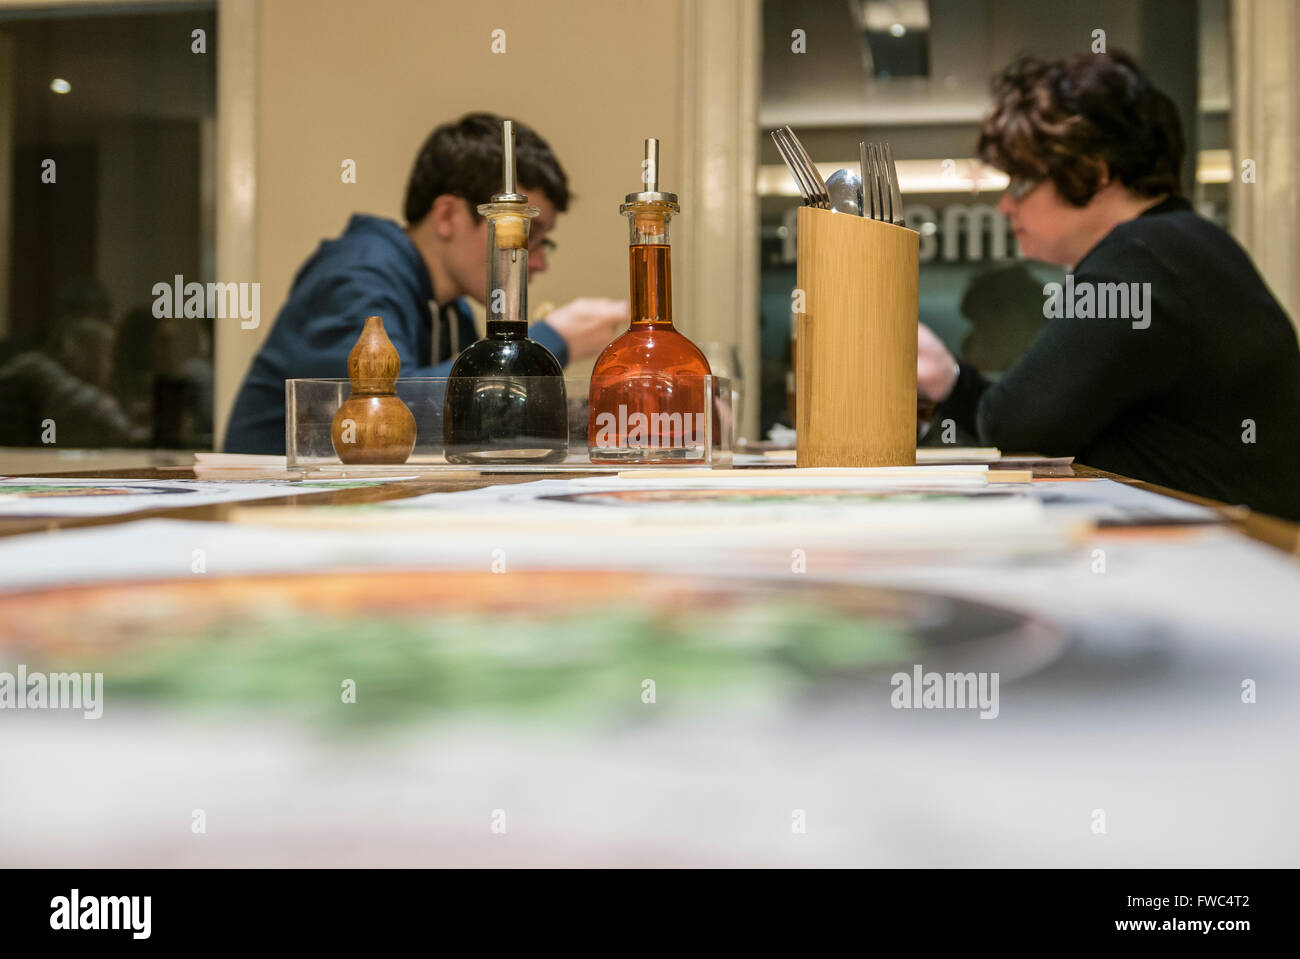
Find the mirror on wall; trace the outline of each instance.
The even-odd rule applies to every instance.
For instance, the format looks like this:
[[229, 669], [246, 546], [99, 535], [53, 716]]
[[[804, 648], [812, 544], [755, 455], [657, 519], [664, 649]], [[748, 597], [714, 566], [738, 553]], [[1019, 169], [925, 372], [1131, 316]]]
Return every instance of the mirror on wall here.
[[213, 389], [211, 322], [159, 307], [154, 287], [213, 280], [216, 119], [215, 3], [156, 5], [45, 6], [0, 11], [0, 196], [0, 349], [0, 446], [211, 448]]

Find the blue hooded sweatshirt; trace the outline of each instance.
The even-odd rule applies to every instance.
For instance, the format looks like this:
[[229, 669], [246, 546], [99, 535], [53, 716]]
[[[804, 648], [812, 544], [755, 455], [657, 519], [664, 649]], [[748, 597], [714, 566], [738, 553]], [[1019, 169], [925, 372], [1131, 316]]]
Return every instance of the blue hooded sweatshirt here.
[[[436, 357], [433, 350], [434, 292], [428, 270], [416, 247], [395, 221], [356, 213], [340, 238], [324, 241], [296, 274], [288, 299], [254, 359], [234, 404], [224, 441], [227, 453], [285, 454], [285, 379], [346, 377], [348, 356], [369, 315], [382, 316], [386, 333], [400, 354], [402, 376], [447, 377], [454, 361], [453, 342], [462, 350], [477, 338], [471, 314], [463, 302], [456, 300], [440, 309]], [[550, 350], [563, 366], [568, 364], [568, 349], [562, 337], [544, 321], [531, 325], [529, 336]]]

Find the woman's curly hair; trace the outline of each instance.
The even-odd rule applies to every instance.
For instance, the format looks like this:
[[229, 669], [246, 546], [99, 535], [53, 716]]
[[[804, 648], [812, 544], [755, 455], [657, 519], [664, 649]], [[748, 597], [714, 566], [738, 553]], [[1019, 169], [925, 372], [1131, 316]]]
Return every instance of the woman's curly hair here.
[[1013, 176], [1052, 180], [1060, 194], [1075, 206], [1085, 206], [1102, 185], [1103, 170], [1140, 196], [1181, 195], [1180, 170], [1186, 148], [1177, 108], [1167, 96], [1156, 89], [1130, 56], [1117, 52], [1108, 54], [1084, 54], [1053, 62], [1027, 57], [1008, 65], [993, 81], [994, 106], [982, 120], [977, 150], [979, 158]]

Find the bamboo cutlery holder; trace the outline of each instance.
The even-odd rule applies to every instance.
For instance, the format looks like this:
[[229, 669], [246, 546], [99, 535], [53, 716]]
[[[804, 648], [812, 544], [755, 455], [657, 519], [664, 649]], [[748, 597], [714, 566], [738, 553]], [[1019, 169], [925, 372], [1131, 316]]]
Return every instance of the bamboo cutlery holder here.
[[916, 465], [916, 419], [919, 234], [905, 227], [869, 218], [804, 206], [797, 213], [797, 284], [803, 295], [802, 312], [795, 303], [797, 354], [795, 360], [797, 463], [798, 467], [855, 467]]

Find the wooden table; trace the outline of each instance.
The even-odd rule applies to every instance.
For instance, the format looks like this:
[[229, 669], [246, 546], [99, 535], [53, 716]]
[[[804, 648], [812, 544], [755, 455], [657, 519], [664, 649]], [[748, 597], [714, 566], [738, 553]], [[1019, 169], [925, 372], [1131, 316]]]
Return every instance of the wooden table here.
[[[0, 536], [117, 523], [144, 518], [165, 518], [225, 522], [232, 510], [264, 507], [291, 508], [314, 506], [370, 503], [437, 492], [451, 492], [504, 484], [528, 482], [544, 479], [569, 479], [602, 474], [581, 472], [545, 473], [538, 472], [467, 476], [463, 479], [439, 478], [399, 480], [362, 488], [352, 488], [226, 504], [154, 510], [102, 517], [45, 518], [41, 517], [0, 518]], [[1248, 510], [1076, 464], [1073, 475], [1080, 478], [1107, 478], [1214, 509], [1226, 518], [1228, 526], [1245, 535], [1290, 554], [1300, 556], [1300, 525]], [[46, 476], [86, 479], [102, 478], [156, 480], [161, 479], [197, 479], [193, 470], [172, 468], [141, 468], [121, 470], [92, 470], [40, 474]]]

